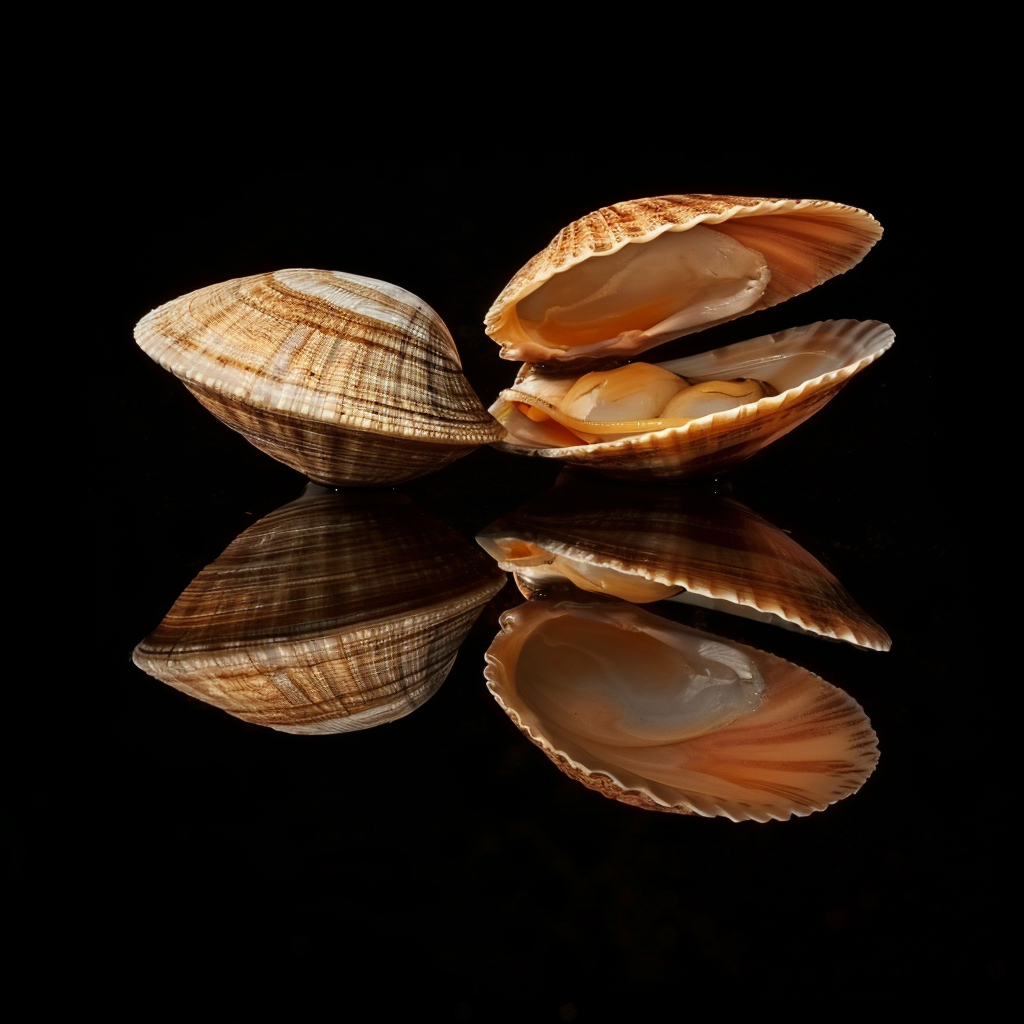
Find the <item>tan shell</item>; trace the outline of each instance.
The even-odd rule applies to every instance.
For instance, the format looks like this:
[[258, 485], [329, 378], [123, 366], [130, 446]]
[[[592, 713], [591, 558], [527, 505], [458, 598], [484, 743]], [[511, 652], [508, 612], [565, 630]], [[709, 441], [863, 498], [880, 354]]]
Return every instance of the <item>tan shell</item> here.
[[454, 340], [437, 314], [413, 293], [382, 281], [333, 271], [293, 269], [238, 279], [200, 289], [153, 310], [136, 325], [135, 338], [145, 352], [180, 379], [207, 409], [266, 453], [320, 482], [336, 485], [377, 485], [397, 483], [430, 472], [501, 436], [501, 429], [484, 409], [463, 373]]
[[479, 550], [438, 520], [398, 495], [348, 493], [306, 497], [280, 508], [245, 531], [189, 585], [154, 632], [135, 648], [134, 664], [152, 676], [244, 720], [290, 733], [323, 734], [363, 729], [405, 716], [434, 694], [449, 673], [462, 640], [488, 600], [505, 584], [505, 577]]
[[622, 602], [583, 604], [531, 601], [501, 615], [502, 630], [487, 652], [485, 675], [490, 692], [519, 728], [566, 774], [604, 795], [644, 809], [762, 821], [810, 814], [856, 792], [876, 767], [878, 742], [863, 709], [847, 694], [804, 669], [773, 656], [677, 625]]
[[[547, 247], [521, 268], [499, 295], [485, 317], [485, 332], [502, 346], [501, 357], [530, 363], [576, 358], [572, 350], [538, 342], [522, 329], [516, 309], [517, 304], [553, 277], [590, 258], [610, 255], [627, 245], [647, 243], [667, 232], [683, 232], [703, 223], [763, 255], [771, 273], [770, 283], [757, 301], [737, 316], [763, 309], [808, 290], [857, 264], [882, 235], [882, 228], [869, 213], [857, 208], [822, 200], [800, 200], [704, 195], [673, 195], [622, 202], [595, 211], [563, 228]], [[667, 339], [610, 346], [602, 351], [603, 355], [631, 356]], [[729, 316], [672, 334], [675, 338], [735, 317]]]
[[876, 321], [836, 320], [795, 328], [658, 365], [696, 380], [750, 377], [770, 381], [780, 393], [745, 406], [686, 421], [656, 420], [631, 423], [630, 428], [641, 432], [601, 443], [547, 447], [535, 427], [512, 403], [523, 402], [551, 412], [580, 374], [557, 376], [524, 365], [512, 389], [505, 390], [490, 409], [509, 433], [498, 447], [521, 454], [560, 459], [566, 463], [624, 478], [671, 480], [711, 474], [735, 465], [793, 429], [826, 404], [850, 378], [884, 353], [895, 340], [890, 326]]
[[701, 488], [647, 486], [639, 502], [634, 488], [604, 480], [598, 485], [570, 476], [546, 494], [486, 527], [476, 539], [505, 571], [513, 572], [519, 589], [527, 598], [552, 597], [566, 590], [579, 592], [576, 587], [641, 604], [668, 598], [797, 629], [876, 650], [888, 650], [892, 644], [886, 632], [865, 613], [831, 573], [792, 538], [738, 502]]

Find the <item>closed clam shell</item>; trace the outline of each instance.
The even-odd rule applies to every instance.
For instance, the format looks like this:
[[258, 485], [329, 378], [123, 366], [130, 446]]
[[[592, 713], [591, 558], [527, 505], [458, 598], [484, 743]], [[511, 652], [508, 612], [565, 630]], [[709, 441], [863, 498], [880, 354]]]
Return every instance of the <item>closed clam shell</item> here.
[[[561, 230], [546, 248], [529, 260], [504, 288], [485, 316], [485, 332], [501, 345], [502, 358], [537, 363], [603, 355], [632, 356], [667, 340], [774, 305], [804, 292], [857, 264], [883, 233], [880, 224], [864, 210], [834, 202], [711, 195], [670, 195], [617, 203], [588, 214]], [[751, 271], [751, 294], [736, 307], [728, 304], [695, 322], [655, 327], [659, 314], [608, 330], [606, 338], [588, 328], [587, 337], [571, 337], [560, 331], [549, 335], [529, 323], [538, 313], [521, 305], [560, 275], [570, 274], [586, 262], [595, 260], [594, 269], [588, 267], [586, 288], [603, 295], [594, 309], [603, 316], [623, 292], [621, 266], [634, 252], [609, 260], [626, 248], [656, 244], [665, 249], [673, 241], [664, 237], [698, 229], [723, 236], [763, 258], [759, 284], [757, 271]], [[605, 260], [612, 279], [604, 285], [597, 278]], [[669, 285], [678, 260], [669, 254], [666, 275]], [[724, 256], [727, 266], [735, 262], [735, 253]], [[552, 296], [552, 307], [563, 300]], [[642, 275], [649, 281], [654, 271]]]
[[488, 600], [504, 585], [505, 577], [482, 552], [444, 524], [398, 495], [348, 493], [306, 497], [280, 508], [246, 530], [186, 588], [160, 624], [134, 651], [134, 664], [155, 678], [244, 720], [290, 733], [325, 734], [368, 728], [406, 715], [435, 693], [449, 673], [462, 640]]
[[693, 419], [656, 419], [619, 425], [600, 423], [595, 429], [632, 431], [616, 438], [590, 444], [565, 445], [546, 432], [546, 424], [531, 420], [515, 406], [519, 402], [559, 418], [558, 405], [580, 374], [555, 374], [524, 365], [512, 388], [505, 390], [490, 410], [507, 429], [507, 438], [496, 446], [521, 454], [560, 459], [568, 464], [622, 478], [673, 480], [712, 474], [737, 464], [802, 423], [827, 403], [856, 374], [880, 357], [892, 344], [895, 336], [889, 325], [876, 321], [834, 320], [794, 328], [657, 365], [693, 380], [726, 380], [739, 377], [768, 381], [778, 393], [757, 401]]
[[878, 757], [876, 737], [863, 710], [848, 694], [800, 667], [763, 652], [684, 627], [622, 602], [587, 604], [530, 601], [501, 615], [502, 630], [487, 652], [485, 674], [489, 690], [517, 726], [567, 775], [605, 796], [649, 810], [760, 821], [808, 815], [856, 792], [872, 772]]
[[440, 317], [422, 300], [400, 287], [378, 280], [334, 271], [290, 269], [228, 281], [191, 292], [150, 312], [136, 325], [135, 338], [145, 352], [180, 379], [207, 409], [266, 453], [320, 482], [335, 485], [380, 485], [397, 483], [430, 472], [501, 436], [501, 430], [481, 404], [464, 374], [454, 341]]
[[606, 480], [598, 484], [566, 474], [552, 490], [486, 527], [476, 539], [503, 569], [514, 573], [519, 590], [527, 597], [551, 596], [576, 587], [641, 604], [667, 599], [749, 617], [876, 650], [888, 650], [892, 644], [886, 632], [861, 608], [828, 569], [788, 535], [740, 503], [703, 488], [648, 487], [639, 502], [634, 488]]

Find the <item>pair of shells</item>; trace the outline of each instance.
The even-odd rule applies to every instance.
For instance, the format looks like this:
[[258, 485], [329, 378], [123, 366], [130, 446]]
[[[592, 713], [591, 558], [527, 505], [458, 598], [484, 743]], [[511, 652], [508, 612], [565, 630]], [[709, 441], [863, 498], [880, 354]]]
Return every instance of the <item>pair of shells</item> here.
[[[512, 388], [505, 390], [490, 410], [509, 432], [501, 447], [521, 454], [551, 457], [616, 476], [672, 479], [714, 472], [737, 463], [795, 427], [831, 399], [844, 383], [884, 352], [893, 341], [892, 330], [880, 322], [830, 321], [782, 332], [637, 372], [643, 364], [582, 376], [594, 359], [629, 359], [662, 343], [773, 305], [809, 289], [857, 264], [881, 235], [881, 226], [864, 210], [824, 201], [690, 195], [660, 197], [616, 204], [574, 222], [517, 273], [486, 315], [486, 332], [502, 346], [502, 357], [525, 361]], [[734, 377], [756, 381], [718, 405], [701, 402], [676, 412], [668, 403], [675, 393], [691, 387], [720, 393]], [[633, 385], [617, 379], [624, 373], [637, 377], [636, 401], [623, 399]], [[668, 387], [663, 398], [651, 399], [649, 388]]]
[[192, 292], [151, 311], [136, 325], [135, 338], [144, 351], [177, 377], [210, 412], [266, 453], [319, 482], [332, 485], [388, 486], [431, 472], [504, 435], [502, 429], [482, 405], [465, 376], [454, 341], [439, 315], [416, 295], [386, 282], [341, 272], [295, 269], [236, 279]]

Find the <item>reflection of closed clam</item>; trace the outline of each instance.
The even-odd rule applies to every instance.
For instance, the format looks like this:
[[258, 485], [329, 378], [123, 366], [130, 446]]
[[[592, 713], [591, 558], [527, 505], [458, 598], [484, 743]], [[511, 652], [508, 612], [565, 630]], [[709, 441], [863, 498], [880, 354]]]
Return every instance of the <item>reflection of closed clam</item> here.
[[464, 377], [455, 343], [441, 319], [427, 304], [403, 288], [370, 278], [322, 270], [285, 270], [226, 282], [198, 290], [153, 310], [136, 325], [135, 338], [146, 353], [177, 376], [207, 409], [262, 450], [317, 481], [337, 485], [378, 485], [402, 482], [434, 470], [503, 435]]
[[564, 773], [606, 796], [647, 809], [762, 821], [809, 814], [857, 791], [877, 763], [877, 739], [863, 710], [847, 694], [803, 669], [771, 655], [680, 626], [623, 603], [574, 604], [531, 601], [502, 615], [502, 631], [488, 650], [485, 673], [490, 691], [514, 722]]
[[402, 497], [370, 492], [303, 497], [275, 511], [244, 532], [189, 585], [154, 632], [135, 648], [134, 663], [152, 676], [247, 721], [294, 733], [334, 733], [366, 728], [405, 716], [435, 693], [450, 671], [460, 644], [485, 603], [503, 586], [505, 577], [486, 556], [458, 534]]
[[892, 343], [892, 330], [878, 322], [832, 321], [781, 332], [700, 355], [653, 365], [642, 363], [587, 372], [587, 361], [629, 358], [664, 342], [778, 303], [855, 266], [882, 234], [879, 224], [865, 211], [833, 203], [706, 196], [672, 196], [615, 204], [569, 225], [515, 276], [490, 309], [485, 322], [487, 333], [502, 345], [502, 357], [527, 360], [514, 383], [490, 409], [509, 431], [502, 447], [523, 454], [551, 457], [615, 476], [672, 479], [712, 473], [735, 464], [793, 428], [827, 402], [850, 377], [878, 357]]

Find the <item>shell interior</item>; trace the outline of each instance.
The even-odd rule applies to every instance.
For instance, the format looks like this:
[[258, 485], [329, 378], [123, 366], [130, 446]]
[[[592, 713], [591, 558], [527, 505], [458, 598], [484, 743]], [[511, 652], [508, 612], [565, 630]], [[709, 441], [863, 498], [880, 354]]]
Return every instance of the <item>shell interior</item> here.
[[877, 762], [877, 741], [863, 710], [848, 695], [801, 668], [767, 654], [668, 622], [624, 603], [581, 604], [534, 601], [503, 614], [501, 632], [487, 653], [487, 687], [516, 723], [565, 773], [608, 796], [649, 809], [760, 821], [810, 814], [858, 790]]
[[593, 212], [566, 227], [513, 277], [484, 318], [486, 333], [501, 344], [503, 358], [540, 363], [603, 354], [633, 355], [666, 341], [770, 306], [801, 293], [856, 265], [882, 234], [880, 225], [863, 210], [830, 202], [680, 194], [625, 202]]

